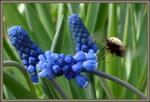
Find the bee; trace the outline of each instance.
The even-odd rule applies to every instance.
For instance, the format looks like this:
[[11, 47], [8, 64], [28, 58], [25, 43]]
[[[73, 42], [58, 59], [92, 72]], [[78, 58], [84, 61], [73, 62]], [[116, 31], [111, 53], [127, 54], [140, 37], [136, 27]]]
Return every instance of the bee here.
[[106, 40], [106, 48], [110, 53], [115, 54], [115, 55], [120, 57], [124, 57], [126, 52], [125, 49], [125, 48], [121, 40], [115, 37], [111, 37], [107, 39]]

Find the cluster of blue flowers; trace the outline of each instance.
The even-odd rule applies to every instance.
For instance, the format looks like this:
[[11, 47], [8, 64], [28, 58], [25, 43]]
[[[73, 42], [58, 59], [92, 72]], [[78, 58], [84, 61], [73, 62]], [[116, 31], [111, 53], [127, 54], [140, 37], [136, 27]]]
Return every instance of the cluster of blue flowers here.
[[36, 67], [36, 65], [38, 61], [38, 55], [42, 53], [42, 50], [34, 43], [32, 41], [29, 37], [27, 32], [20, 26], [14, 26], [10, 28], [9, 27], [8, 34], [8, 35], [10, 39], [11, 44], [15, 47], [21, 59], [23, 64], [24, 64], [26, 69], [30, 74], [31, 80], [36, 83], [37, 81], [38, 83], [38, 77]]
[[86, 28], [77, 14], [74, 14], [69, 17], [69, 24], [70, 30], [73, 36], [74, 41], [76, 46], [76, 52], [74, 56], [55, 53], [50, 51], [47, 51], [43, 52], [36, 44], [31, 41], [27, 33], [24, 29], [19, 26], [14, 26], [9, 29], [8, 32], [11, 43], [16, 49], [21, 58], [23, 63], [26, 67], [27, 70], [31, 76], [31, 80], [34, 82], [38, 82], [38, 76], [43, 78], [44, 77], [48, 78], [50, 80], [56, 77], [58, 77], [64, 75], [68, 80], [75, 79], [77, 84], [79, 87], [84, 88], [88, 86], [89, 82], [88, 78], [81, 73], [85, 71], [86, 70], [91, 71], [96, 69], [97, 67], [97, 59], [96, 54], [98, 50], [97, 46], [96, 45], [92, 40]]
[[96, 45], [92, 40], [91, 36], [90, 36], [88, 31], [80, 18], [78, 14], [72, 14], [69, 18], [69, 22], [68, 20], [70, 30], [72, 34], [72, 36], [76, 46], [75, 51], [77, 52], [81, 50], [85, 52], [88, 52], [89, 50], [93, 50], [94, 53], [97, 53], [98, 49]]
[[88, 85], [89, 81], [88, 80], [85, 76], [81, 75], [81, 72], [84, 72], [84, 70], [91, 70], [89, 71], [96, 69], [97, 66], [96, 55], [92, 53], [94, 52], [85, 53], [82, 51], [78, 51], [74, 56], [61, 54], [54, 53], [50, 51], [47, 51], [43, 54], [38, 55], [39, 61], [37, 65], [38, 70], [40, 71], [39, 74], [40, 77], [45, 77], [49, 79], [50, 80], [57, 76], [57, 77], [60, 76], [64, 75], [68, 80], [74, 79], [75, 77], [76, 81], [76, 83], [80, 86], [78, 87], [84, 88]]

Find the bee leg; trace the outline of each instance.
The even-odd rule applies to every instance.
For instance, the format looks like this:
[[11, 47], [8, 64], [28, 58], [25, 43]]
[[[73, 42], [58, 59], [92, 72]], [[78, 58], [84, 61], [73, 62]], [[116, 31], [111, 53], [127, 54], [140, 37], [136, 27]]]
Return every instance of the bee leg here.
[[107, 46], [104, 46], [101, 50], [100, 48], [100, 52], [104, 51], [106, 48], [107, 50]]
[[103, 60], [106, 56], [108, 56], [109, 53], [111, 53], [107, 51], [102, 57]]

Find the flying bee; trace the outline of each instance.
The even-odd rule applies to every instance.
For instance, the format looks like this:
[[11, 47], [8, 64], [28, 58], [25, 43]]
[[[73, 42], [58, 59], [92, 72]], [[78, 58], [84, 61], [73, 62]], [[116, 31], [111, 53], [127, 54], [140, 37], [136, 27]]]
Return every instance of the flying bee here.
[[115, 37], [111, 37], [107, 39], [106, 40], [106, 49], [111, 53], [116, 55], [120, 57], [124, 57], [126, 52], [125, 49], [125, 48], [121, 40]]

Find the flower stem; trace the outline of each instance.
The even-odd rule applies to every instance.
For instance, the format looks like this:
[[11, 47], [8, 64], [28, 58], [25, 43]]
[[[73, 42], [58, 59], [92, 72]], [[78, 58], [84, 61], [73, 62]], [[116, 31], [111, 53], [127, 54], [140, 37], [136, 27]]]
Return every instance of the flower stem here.
[[102, 77], [113, 81], [125, 87], [137, 95], [142, 99], [146, 99], [145, 95], [140, 91], [136, 88], [130, 84], [120, 79], [116, 78], [116, 77], [103, 72], [97, 70], [89, 71], [86, 70], [85, 72], [86, 72], [97, 75], [100, 77]]
[[36, 95], [35, 90], [31, 81], [30, 79], [29, 81], [29, 77], [23, 65], [15, 61], [11, 61], [5, 60], [3, 63], [3, 65], [4, 67], [9, 66], [13, 66], [20, 69], [21, 72], [23, 73], [26, 80], [28, 84], [31, 91]]
[[58, 83], [57, 85], [57, 82], [53, 79], [51, 80], [50, 81], [55, 88], [58, 92], [58, 93], [62, 94], [61, 95], [64, 99], [68, 99], [67, 95], [66, 95], [62, 89]]
[[[30, 76], [26, 75], [27, 74], [25, 69], [23, 65], [15, 61], [4, 61], [3, 64], [4, 67], [9, 66], [13, 66], [19, 68], [20, 68], [21, 72], [23, 72], [23, 74], [25, 74], [25, 78], [26, 78], [29, 85], [31, 91], [34, 92], [36, 91], [34, 90], [31, 82], [30, 81], [29, 79], [28, 81], [29, 77]], [[51, 80], [51, 82], [55, 88], [59, 93], [62, 97], [62, 98], [67, 99], [68, 97], [67, 96], [61, 88], [59, 84], [58, 86], [58, 84], [55, 80]]]
[[25, 69], [23, 65], [15, 61], [11, 61], [5, 60], [3, 63], [3, 64], [4, 67], [8, 66], [12, 66], [20, 68], [21, 72], [25, 73]]

